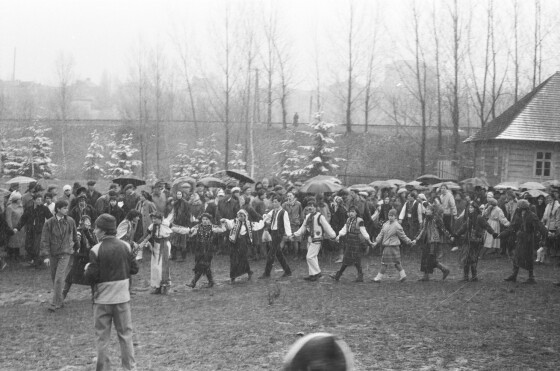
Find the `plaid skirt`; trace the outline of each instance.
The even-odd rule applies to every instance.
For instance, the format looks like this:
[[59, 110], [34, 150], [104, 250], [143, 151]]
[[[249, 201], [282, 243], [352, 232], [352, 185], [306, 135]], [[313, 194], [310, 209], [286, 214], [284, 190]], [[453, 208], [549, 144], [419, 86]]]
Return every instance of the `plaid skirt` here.
[[383, 251], [382, 256], [381, 263], [387, 265], [396, 264], [401, 262], [400, 247], [399, 245], [395, 246], [383, 246]]

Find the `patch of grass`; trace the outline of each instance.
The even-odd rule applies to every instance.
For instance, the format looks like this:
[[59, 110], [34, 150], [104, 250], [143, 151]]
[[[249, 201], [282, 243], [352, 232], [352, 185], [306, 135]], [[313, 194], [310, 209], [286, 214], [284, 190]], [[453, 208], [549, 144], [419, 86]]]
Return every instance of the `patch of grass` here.
[[[537, 285], [509, 284], [501, 280], [509, 274], [511, 267], [507, 258], [484, 260], [479, 265], [481, 281], [477, 283], [459, 283], [462, 273], [450, 252], [444, 261], [453, 269], [447, 281], [441, 282], [441, 274], [437, 271], [432, 282], [415, 282], [419, 275], [419, 258], [415, 252], [402, 258], [410, 280], [398, 283], [396, 272], [388, 270], [392, 277], [380, 284], [370, 282], [379, 267], [379, 257], [364, 258], [366, 283], [354, 283], [356, 270], [349, 266], [338, 284], [326, 277], [313, 284], [301, 279], [308, 274], [305, 261], [289, 261], [296, 275], [288, 280], [256, 280], [248, 283], [243, 277], [234, 285], [228, 284], [229, 262], [228, 256], [216, 256], [212, 269], [219, 284], [212, 289], [200, 288], [193, 290], [183, 285], [192, 278], [193, 261], [190, 255], [185, 263], [172, 263], [172, 293], [167, 296], [151, 295], [145, 289], [149, 281], [149, 261], [144, 261], [133, 285], [138, 290], [132, 301], [136, 357], [140, 370], [279, 370], [284, 355], [300, 331], [306, 333], [325, 331], [341, 336], [353, 350], [358, 370], [452, 369], [461, 370], [486, 369], [556, 369], [560, 350], [558, 343], [559, 334], [560, 290], [551, 283], [560, 276], [557, 268], [550, 266], [536, 267]], [[10, 265], [0, 276], [0, 370], [57, 370], [69, 365], [81, 370], [94, 370], [95, 340], [89, 287], [73, 285], [64, 309], [52, 315], [46, 310], [51, 288], [49, 272]], [[119, 365], [119, 349], [117, 339], [113, 334], [111, 356], [115, 364]], [[320, 263], [325, 272], [334, 272], [339, 266], [324, 259]], [[265, 262], [251, 263], [256, 277], [262, 272]], [[272, 271], [277, 279], [282, 273]], [[203, 277], [198, 286], [206, 284]]]

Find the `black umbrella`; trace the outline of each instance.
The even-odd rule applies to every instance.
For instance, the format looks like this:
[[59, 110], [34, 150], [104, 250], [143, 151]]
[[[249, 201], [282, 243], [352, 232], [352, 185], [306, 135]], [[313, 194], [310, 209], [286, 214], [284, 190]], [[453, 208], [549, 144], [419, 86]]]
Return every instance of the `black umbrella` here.
[[255, 183], [255, 180], [254, 180], [247, 175], [243, 170], [221, 170], [223, 171], [219, 171], [213, 175], [215, 175], [224, 174], [232, 178], [239, 180], [240, 182], [247, 183]]
[[131, 184], [136, 187], [140, 185], [145, 185], [146, 181], [137, 177], [132, 175], [132, 176], [114, 178], [111, 182], [118, 184], [122, 187], [124, 187], [129, 184]]
[[205, 177], [198, 180], [197, 185], [200, 184], [206, 187], [222, 188], [226, 188], [226, 183], [223, 181], [217, 178], [213, 177]]
[[417, 178], [416, 181], [427, 184], [434, 184], [441, 183], [443, 180], [437, 176], [435, 175], [430, 174], [426, 174]]

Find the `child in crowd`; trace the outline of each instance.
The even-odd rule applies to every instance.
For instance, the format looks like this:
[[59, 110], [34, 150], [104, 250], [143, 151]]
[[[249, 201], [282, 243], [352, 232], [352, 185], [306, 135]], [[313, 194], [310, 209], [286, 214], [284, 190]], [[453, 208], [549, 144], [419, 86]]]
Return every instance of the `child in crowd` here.
[[399, 274], [399, 281], [402, 282], [406, 280], [406, 274], [401, 264], [400, 249], [400, 242], [401, 240], [408, 244], [415, 245], [415, 242], [410, 240], [406, 235], [401, 225], [396, 220], [397, 216], [397, 212], [395, 209], [391, 209], [388, 213], [388, 221], [385, 222], [373, 246], [375, 246], [381, 242], [383, 251], [380, 271], [374, 279], [374, 282], [379, 283], [384, 277], [388, 265], [393, 263]]
[[362, 247], [362, 239], [371, 245], [370, 237], [365, 227], [364, 222], [361, 218], [357, 216], [357, 208], [354, 206], [350, 206], [348, 210], [348, 218], [345, 224], [339, 232], [336, 241], [339, 242], [341, 237], [346, 236], [344, 254], [341, 268], [336, 274], [331, 276], [334, 280], [338, 281], [346, 268], [350, 265], [355, 265], [358, 273], [358, 276], [355, 282], [363, 282], [363, 273], [361, 265], [361, 258], [363, 254]]

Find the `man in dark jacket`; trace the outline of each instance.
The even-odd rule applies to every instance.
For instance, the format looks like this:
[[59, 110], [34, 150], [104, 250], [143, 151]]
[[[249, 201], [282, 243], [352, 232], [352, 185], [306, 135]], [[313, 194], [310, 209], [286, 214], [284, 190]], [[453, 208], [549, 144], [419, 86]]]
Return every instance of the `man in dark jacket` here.
[[43, 197], [39, 194], [35, 194], [33, 197], [33, 203], [30, 207], [26, 208], [18, 224], [13, 230], [16, 232], [26, 226], [26, 231], [25, 246], [28, 257], [31, 261], [31, 265], [35, 267], [41, 266], [42, 262], [39, 258], [41, 239], [41, 235], [45, 221], [49, 219], [53, 216], [49, 209], [43, 203]]
[[76, 221], [80, 221], [83, 215], [88, 215], [90, 218], [90, 220], [95, 220], [97, 216], [95, 209], [91, 205], [87, 203], [87, 195], [82, 194], [77, 197], [77, 205], [70, 210], [69, 216], [73, 218], [75, 222]]
[[53, 284], [53, 299], [48, 311], [54, 312], [63, 307], [63, 291], [66, 274], [66, 270], [70, 261], [70, 257], [73, 253], [73, 246], [78, 240], [78, 236], [75, 222], [72, 218], [67, 216], [68, 212], [68, 202], [64, 200], [55, 202], [55, 216], [46, 221], [42, 227], [40, 257], [43, 259], [45, 264], [50, 267]]
[[87, 199], [87, 203], [93, 207], [95, 207], [97, 201], [100, 196], [101, 198], [101, 193], [96, 190], [95, 188], [96, 182], [92, 180], [91, 180], [87, 182], [87, 189], [86, 193]]
[[94, 285], [94, 317], [97, 340], [97, 370], [110, 369], [109, 349], [111, 325], [114, 322], [120, 344], [122, 365], [125, 370], [134, 370], [136, 366], [132, 338], [132, 325], [129, 288], [131, 275], [138, 273], [138, 267], [129, 244], [116, 238], [116, 231], [117, 227], [115, 218], [108, 214], [103, 214], [96, 220], [94, 233], [100, 242], [90, 250], [90, 261], [85, 268], [85, 277], [88, 283]]

